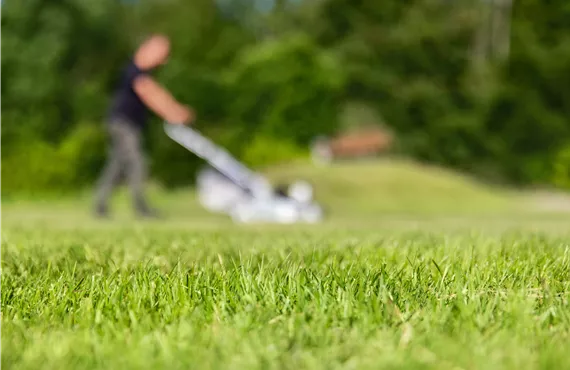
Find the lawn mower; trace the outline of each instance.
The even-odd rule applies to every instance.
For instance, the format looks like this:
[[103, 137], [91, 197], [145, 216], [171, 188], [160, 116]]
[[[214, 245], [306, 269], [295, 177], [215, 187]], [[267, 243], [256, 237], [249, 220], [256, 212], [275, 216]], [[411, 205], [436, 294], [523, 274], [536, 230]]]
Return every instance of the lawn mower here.
[[173, 140], [206, 161], [208, 165], [197, 173], [197, 186], [198, 198], [201, 205], [210, 212], [228, 215], [235, 223], [252, 223], [256, 222], [289, 224], [294, 223], [316, 223], [322, 221], [324, 214], [322, 207], [313, 200], [313, 188], [308, 182], [301, 180], [273, 187], [266, 177], [250, 169], [221, 148], [192, 128], [187, 126], [165, 122], [164, 127], [165, 133]]

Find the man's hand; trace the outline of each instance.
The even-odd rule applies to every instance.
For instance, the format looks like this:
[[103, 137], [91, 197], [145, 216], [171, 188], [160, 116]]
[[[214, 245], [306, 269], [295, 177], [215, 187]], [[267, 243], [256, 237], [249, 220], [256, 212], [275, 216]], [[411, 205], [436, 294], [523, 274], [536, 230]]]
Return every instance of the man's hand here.
[[189, 107], [184, 105], [180, 105], [178, 111], [174, 117], [178, 118], [171, 123], [178, 124], [188, 124], [192, 123], [195, 119], [195, 114], [193, 110]]

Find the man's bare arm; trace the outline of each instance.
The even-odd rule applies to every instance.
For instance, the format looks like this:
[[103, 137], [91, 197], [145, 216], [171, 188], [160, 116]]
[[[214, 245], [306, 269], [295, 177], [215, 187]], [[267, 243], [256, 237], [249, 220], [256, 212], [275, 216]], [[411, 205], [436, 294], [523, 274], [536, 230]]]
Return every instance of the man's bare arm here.
[[133, 84], [133, 89], [145, 104], [161, 118], [171, 123], [188, 123], [192, 118], [192, 112], [185, 106], [176, 101], [172, 95], [149, 76], [141, 76], [136, 78]]

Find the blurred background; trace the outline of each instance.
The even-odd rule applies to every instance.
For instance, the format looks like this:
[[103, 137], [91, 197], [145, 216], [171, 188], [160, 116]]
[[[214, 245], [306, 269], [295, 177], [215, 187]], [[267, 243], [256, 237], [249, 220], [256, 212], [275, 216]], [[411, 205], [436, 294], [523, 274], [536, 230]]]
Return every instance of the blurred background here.
[[[570, 188], [570, 1], [554, 0], [545, 5], [539, 0], [250, 0], [7, 0], [2, 2], [2, 195], [5, 200], [22, 194], [54, 194], [92, 187], [106, 159], [104, 121], [111, 92], [120, 71], [139, 42], [152, 32], [166, 33], [172, 40], [172, 55], [167, 66], [156, 77], [180, 100], [195, 108], [198, 115], [197, 128], [254, 168], [265, 168], [284, 163], [311, 161], [331, 155], [339, 160], [376, 155], [432, 165], [464, 173], [487, 183], [513, 187]], [[152, 178], [168, 190], [192, 185], [200, 160], [165, 136], [159, 120], [153, 120], [146, 138]], [[384, 177], [411, 170], [407, 168], [386, 172]], [[353, 175], [344, 171], [340, 178]]]

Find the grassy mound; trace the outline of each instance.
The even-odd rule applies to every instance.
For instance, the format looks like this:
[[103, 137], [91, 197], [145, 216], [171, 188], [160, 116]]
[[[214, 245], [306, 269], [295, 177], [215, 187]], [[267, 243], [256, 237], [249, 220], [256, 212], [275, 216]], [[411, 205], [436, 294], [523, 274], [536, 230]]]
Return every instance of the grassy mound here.
[[366, 214], [373, 214], [378, 212], [415, 213], [464, 213], [489, 211], [493, 212], [509, 210], [516, 206], [515, 197], [512, 193], [478, 183], [472, 179], [440, 168], [425, 166], [406, 161], [383, 160], [355, 163], [341, 163], [326, 167], [320, 167], [309, 164], [285, 165], [269, 169], [265, 172], [275, 182], [288, 182], [299, 178], [306, 179], [314, 185], [318, 199], [329, 206], [332, 211]]
[[[264, 171], [274, 184], [282, 182], [288, 183], [297, 179], [304, 179], [314, 184], [317, 200], [327, 208], [332, 219], [340, 220], [353, 219], [367, 220], [398, 215], [411, 216], [443, 216], [447, 218], [458, 216], [514, 216], [551, 211], [538, 207], [546, 202], [532, 194], [519, 193], [509, 190], [495, 188], [478, 182], [471, 178], [448, 170], [401, 160], [376, 160], [356, 163], [341, 163], [325, 167], [316, 166], [310, 163], [298, 163], [271, 167]], [[37, 199], [26, 199], [1, 203], [8, 218], [18, 217], [32, 219], [69, 215], [73, 220], [80, 214], [88, 219], [93, 195], [91, 190], [80, 194], [71, 194], [66, 198], [45, 199], [41, 202]], [[180, 189], [170, 193], [156, 186], [149, 186], [148, 191], [151, 202], [167, 212], [169, 216], [180, 219], [219, 220], [223, 218], [207, 213], [198, 203], [193, 189]], [[112, 201], [113, 212], [130, 212], [131, 195], [127, 188], [122, 188]], [[557, 206], [562, 203], [556, 199]]]

